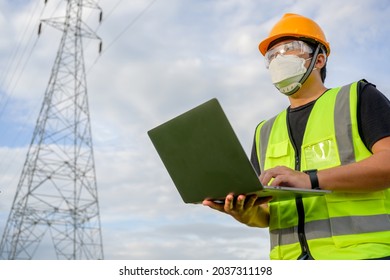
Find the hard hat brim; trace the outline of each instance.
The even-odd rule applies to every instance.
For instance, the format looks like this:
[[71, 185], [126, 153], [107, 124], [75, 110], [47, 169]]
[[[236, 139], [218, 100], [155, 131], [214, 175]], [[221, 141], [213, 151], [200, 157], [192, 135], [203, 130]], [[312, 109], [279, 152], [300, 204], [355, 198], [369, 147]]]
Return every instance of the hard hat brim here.
[[285, 33], [283, 34], [279, 34], [272, 36], [268, 37], [262, 41], [260, 43], [258, 47], [260, 52], [264, 56], [272, 42], [279, 39], [286, 37], [286, 39], [289, 38], [291, 39], [291, 37], [304, 40], [305, 39], [318, 42], [325, 46], [327, 52], [327, 56], [329, 56], [330, 52], [329, 43], [327, 42], [321, 41], [317, 39], [302, 37], [302, 34], [292, 33]]

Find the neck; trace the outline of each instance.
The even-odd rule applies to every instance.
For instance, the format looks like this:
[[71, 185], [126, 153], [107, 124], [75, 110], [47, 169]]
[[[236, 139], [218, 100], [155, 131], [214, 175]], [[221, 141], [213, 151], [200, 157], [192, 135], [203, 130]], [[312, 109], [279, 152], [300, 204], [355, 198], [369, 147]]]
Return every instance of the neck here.
[[310, 102], [315, 100], [321, 96], [327, 89], [322, 82], [323, 81], [311, 81], [309, 78], [296, 93], [289, 97], [291, 108], [294, 108], [302, 106]]

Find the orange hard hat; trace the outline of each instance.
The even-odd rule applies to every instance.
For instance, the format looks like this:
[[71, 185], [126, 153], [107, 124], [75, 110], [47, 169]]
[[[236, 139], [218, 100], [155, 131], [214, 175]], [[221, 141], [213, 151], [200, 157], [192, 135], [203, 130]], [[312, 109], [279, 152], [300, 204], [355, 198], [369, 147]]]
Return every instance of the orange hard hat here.
[[260, 51], [264, 56], [267, 51], [271, 43], [276, 40], [285, 37], [295, 37], [301, 39], [307, 39], [310, 41], [315, 41], [322, 44], [326, 49], [326, 53], [328, 57], [330, 53], [330, 46], [326, 39], [324, 33], [318, 24], [312, 20], [306, 17], [297, 14], [287, 13], [275, 25], [272, 29], [268, 37], [261, 42], [260, 41], [259, 48]]

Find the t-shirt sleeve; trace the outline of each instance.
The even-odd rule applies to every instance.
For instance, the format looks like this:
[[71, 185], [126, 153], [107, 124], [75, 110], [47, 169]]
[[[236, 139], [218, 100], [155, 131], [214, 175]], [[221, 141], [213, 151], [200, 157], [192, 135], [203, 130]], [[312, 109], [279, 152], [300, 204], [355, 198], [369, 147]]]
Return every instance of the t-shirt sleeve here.
[[390, 135], [390, 102], [387, 97], [376, 88], [376, 86], [365, 81], [361, 81], [359, 84], [359, 108], [358, 112], [359, 132], [361, 137], [367, 148], [371, 151], [373, 145], [379, 140]]

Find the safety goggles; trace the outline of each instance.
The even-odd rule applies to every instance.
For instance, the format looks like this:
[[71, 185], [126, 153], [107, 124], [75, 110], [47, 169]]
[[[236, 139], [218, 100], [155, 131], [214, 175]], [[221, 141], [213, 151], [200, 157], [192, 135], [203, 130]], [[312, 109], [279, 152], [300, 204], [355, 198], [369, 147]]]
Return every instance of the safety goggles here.
[[265, 55], [265, 63], [267, 68], [268, 68], [270, 63], [273, 59], [279, 55], [301, 55], [306, 53], [310, 54], [313, 53], [313, 49], [306, 43], [305, 42], [296, 40], [297, 41], [292, 41], [287, 43], [276, 46], [267, 51]]

